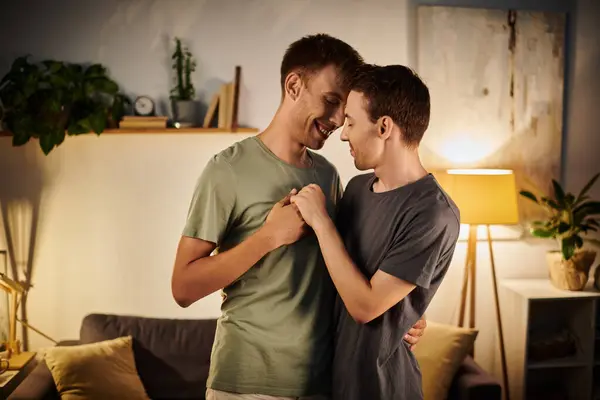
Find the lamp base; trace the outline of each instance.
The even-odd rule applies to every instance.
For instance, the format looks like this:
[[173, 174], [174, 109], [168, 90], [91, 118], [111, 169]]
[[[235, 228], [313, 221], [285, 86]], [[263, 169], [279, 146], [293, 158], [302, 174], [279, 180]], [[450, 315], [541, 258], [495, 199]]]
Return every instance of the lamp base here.
[[13, 354], [9, 359], [9, 365], [8, 370], [19, 370], [25, 366], [35, 355], [35, 352], [21, 352], [18, 354]]

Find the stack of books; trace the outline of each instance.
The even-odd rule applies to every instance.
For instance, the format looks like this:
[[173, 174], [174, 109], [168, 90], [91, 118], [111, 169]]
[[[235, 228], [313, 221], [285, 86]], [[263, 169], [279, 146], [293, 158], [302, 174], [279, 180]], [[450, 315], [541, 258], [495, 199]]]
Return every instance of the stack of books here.
[[223, 129], [235, 130], [238, 126], [239, 93], [241, 76], [241, 66], [235, 66], [235, 74], [233, 82], [229, 82], [222, 84], [219, 91], [214, 94], [209, 105], [203, 124], [203, 128], [208, 128], [215, 127]]

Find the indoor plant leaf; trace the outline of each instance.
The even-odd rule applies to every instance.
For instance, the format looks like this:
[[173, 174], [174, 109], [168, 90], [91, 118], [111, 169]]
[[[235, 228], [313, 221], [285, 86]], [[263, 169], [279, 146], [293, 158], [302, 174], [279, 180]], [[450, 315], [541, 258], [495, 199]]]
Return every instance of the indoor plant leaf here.
[[531, 232], [532, 235], [539, 238], [550, 238], [555, 236], [557, 232], [553, 229], [548, 229], [539, 228], [535, 229], [532, 229]]
[[575, 252], [575, 245], [576, 241], [574, 237], [573, 236], [569, 236], [562, 239], [561, 245], [561, 249], [563, 257], [565, 260], [569, 260], [573, 255]]
[[586, 220], [585, 223], [591, 226], [600, 227], [600, 223], [595, 219], [590, 218]]
[[583, 239], [578, 235], [574, 235], [573, 238], [574, 244], [576, 249], [581, 248], [583, 245]]
[[572, 208], [575, 202], [575, 196], [572, 194], [570, 193], [566, 193], [564, 197], [564, 202], [565, 208], [570, 209]]
[[589, 201], [581, 204], [575, 208], [573, 212], [576, 219], [578, 218], [582, 221], [585, 216], [591, 215], [600, 214], [600, 201]]
[[597, 228], [593, 226], [590, 224], [581, 224], [580, 226], [581, 232], [582, 230], [585, 234], [586, 233], [589, 231], [597, 231]]
[[564, 207], [565, 205], [565, 193], [561, 186], [556, 180], [552, 179], [552, 183], [556, 202], [559, 206]]
[[53, 149], [55, 141], [52, 133], [46, 133], [42, 135], [41, 135], [39, 139], [40, 146], [45, 155], [48, 155], [51, 150]]
[[561, 210], [561, 208], [554, 200], [547, 197], [542, 197], [541, 199], [542, 203], [543, 203], [556, 210]]
[[86, 128], [78, 123], [80, 121], [74, 121], [70, 123], [68, 127], [68, 131], [69, 135], [75, 135], [84, 134], [89, 132], [89, 129]]
[[532, 193], [528, 191], [522, 190], [521, 192], [520, 190], [520, 195], [533, 201], [539, 204], [537, 197]]
[[117, 93], [119, 88], [117, 84], [113, 81], [107, 78], [96, 78], [88, 81], [90, 85], [91, 94], [97, 91], [104, 92], [113, 95]]
[[27, 143], [29, 140], [31, 136], [25, 133], [21, 132], [13, 132], [12, 141], [12, 145], [15, 146], [21, 146]]
[[585, 195], [590, 189], [594, 184], [599, 177], [600, 177], [600, 173], [597, 173], [596, 175], [592, 177], [590, 181], [583, 187], [578, 196], [576, 202], [576, 204], [580, 203]]
[[89, 79], [90, 78], [102, 78], [106, 77], [106, 75], [107, 69], [103, 66], [100, 64], [92, 64], [86, 69], [85, 73], [85, 77]]
[[559, 224], [557, 229], [558, 233], [558, 234], [562, 234], [570, 230], [571, 226], [567, 223], [563, 221], [562, 220]]
[[106, 117], [102, 110], [97, 110], [94, 114], [90, 115], [89, 120], [90, 126], [91, 124], [92, 131], [96, 133], [96, 134], [100, 134], [105, 128], [106, 124]]

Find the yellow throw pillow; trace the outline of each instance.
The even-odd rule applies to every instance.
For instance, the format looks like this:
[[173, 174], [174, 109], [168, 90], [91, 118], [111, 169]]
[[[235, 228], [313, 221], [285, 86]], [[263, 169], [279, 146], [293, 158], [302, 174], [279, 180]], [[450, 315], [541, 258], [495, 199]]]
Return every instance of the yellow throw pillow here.
[[478, 331], [473, 329], [464, 328], [427, 321], [427, 326], [419, 343], [413, 351], [419, 364], [422, 375], [422, 385], [425, 400], [441, 400], [446, 399], [454, 376], [462, 362], [474, 344]]
[[133, 400], [149, 399], [137, 372], [132, 347], [132, 336], [128, 336], [110, 340], [88, 344], [74, 346], [54, 347], [47, 351], [44, 358], [52, 376], [62, 400], [129, 399]]

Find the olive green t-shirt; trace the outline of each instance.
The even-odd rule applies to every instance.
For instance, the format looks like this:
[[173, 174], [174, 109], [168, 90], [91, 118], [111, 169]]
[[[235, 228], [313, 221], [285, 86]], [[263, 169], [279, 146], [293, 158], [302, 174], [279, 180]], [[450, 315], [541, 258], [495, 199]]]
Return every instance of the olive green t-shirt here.
[[[333, 353], [333, 306], [335, 299], [335, 290], [327, 271], [315, 235], [312, 234], [291, 245], [281, 247], [268, 254], [233, 283], [223, 289], [222, 315], [218, 320], [207, 385], [211, 389], [240, 393], [253, 393], [276, 396], [303, 396], [329, 393], [331, 384], [331, 368]], [[274, 204], [283, 198], [294, 188], [299, 190], [306, 185], [313, 183], [320, 185], [326, 195], [328, 211], [333, 218], [336, 202], [341, 196], [340, 179], [335, 167], [320, 155], [310, 152], [312, 168], [300, 168], [287, 164], [273, 154], [258, 137], [250, 137], [235, 144], [214, 156], [203, 171], [195, 189], [183, 235], [203, 239], [217, 244], [220, 252], [226, 251], [242, 242], [261, 227]]]

